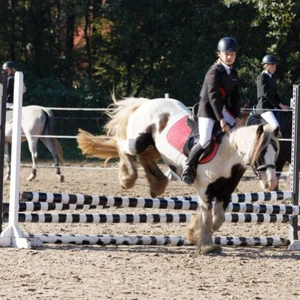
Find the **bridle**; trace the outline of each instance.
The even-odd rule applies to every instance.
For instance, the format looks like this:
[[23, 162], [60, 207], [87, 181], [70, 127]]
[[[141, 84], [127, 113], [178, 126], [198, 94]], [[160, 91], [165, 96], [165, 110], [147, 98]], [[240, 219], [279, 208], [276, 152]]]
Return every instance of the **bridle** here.
[[[256, 177], [259, 181], [261, 178], [261, 171], [265, 171], [269, 168], [274, 169], [276, 168], [275, 164], [263, 164], [264, 161], [263, 156], [264, 151], [262, 151], [262, 153], [258, 159], [251, 164], [251, 166], [255, 175], [256, 175]], [[273, 142], [271, 143], [277, 153], [278, 153], [278, 150], [276, 146], [275, 142]]]
[[265, 164], [257, 166], [256, 167], [256, 162], [255, 164], [251, 166], [255, 175], [257, 176], [255, 177], [259, 180], [261, 179], [261, 175], [260, 171], [265, 171], [269, 168], [275, 169], [275, 165], [273, 164]]

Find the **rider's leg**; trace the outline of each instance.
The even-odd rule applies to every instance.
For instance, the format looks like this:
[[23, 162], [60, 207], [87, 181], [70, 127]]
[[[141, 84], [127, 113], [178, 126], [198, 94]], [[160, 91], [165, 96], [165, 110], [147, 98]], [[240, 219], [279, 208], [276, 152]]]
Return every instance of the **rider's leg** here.
[[182, 176], [182, 180], [186, 183], [191, 185], [194, 181], [195, 177], [195, 170], [200, 156], [203, 152], [205, 150], [205, 146], [209, 144], [208, 142], [211, 140], [212, 132], [215, 121], [213, 119], [200, 117], [198, 118], [199, 134], [199, 142], [193, 146], [188, 157], [187, 157], [185, 165]]
[[280, 126], [279, 125], [279, 124], [275, 116], [272, 111], [267, 111], [261, 114], [261, 115], [266, 122], [274, 129], [275, 129]]

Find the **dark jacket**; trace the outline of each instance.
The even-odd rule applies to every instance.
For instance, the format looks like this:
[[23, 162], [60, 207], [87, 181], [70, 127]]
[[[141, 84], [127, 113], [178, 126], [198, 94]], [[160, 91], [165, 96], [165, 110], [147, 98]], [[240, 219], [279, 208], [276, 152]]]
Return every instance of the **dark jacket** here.
[[239, 83], [237, 71], [234, 69], [232, 69], [230, 74], [227, 74], [226, 70], [222, 64], [213, 64], [210, 68], [206, 74], [202, 89], [200, 95], [200, 100], [199, 104], [198, 117], [207, 117], [219, 121], [223, 118], [222, 109], [223, 111], [224, 104], [228, 111], [231, 112], [234, 118], [240, 117], [240, 104]]
[[256, 108], [257, 112], [260, 114], [264, 112], [262, 109], [269, 109], [280, 108], [279, 105], [281, 102], [280, 98], [277, 92], [277, 89], [275, 80], [268, 75], [267, 73], [263, 72], [257, 77], [257, 96], [258, 102]]
[[7, 103], [13, 103], [14, 86], [14, 75], [10, 75], [7, 79]]

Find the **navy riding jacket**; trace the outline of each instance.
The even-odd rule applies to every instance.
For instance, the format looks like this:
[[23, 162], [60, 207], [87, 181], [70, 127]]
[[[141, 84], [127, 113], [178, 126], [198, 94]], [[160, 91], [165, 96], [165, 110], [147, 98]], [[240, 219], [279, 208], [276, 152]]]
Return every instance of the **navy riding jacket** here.
[[278, 94], [275, 80], [266, 73], [262, 72], [257, 78], [257, 99], [258, 101], [256, 109], [258, 113], [264, 113], [263, 109], [273, 109], [278, 108], [280, 109], [279, 105], [281, 102], [280, 98]]
[[229, 75], [222, 64], [213, 64], [210, 68], [206, 74], [202, 89], [200, 95], [199, 107], [197, 117], [203, 117], [210, 118], [214, 120], [220, 121], [223, 117], [222, 111], [225, 104], [226, 109], [232, 114], [234, 118], [241, 118], [240, 105], [239, 83], [238, 76], [236, 69], [232, 69]]

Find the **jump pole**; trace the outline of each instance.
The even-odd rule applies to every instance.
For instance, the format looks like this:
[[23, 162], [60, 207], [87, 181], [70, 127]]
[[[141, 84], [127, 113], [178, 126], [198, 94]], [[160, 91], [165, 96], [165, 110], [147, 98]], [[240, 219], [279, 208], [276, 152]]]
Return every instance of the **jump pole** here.
[[14, 95], [13, 125], [12, 142], [12, 156], [11, 164], [12, 168], [12, 179], [10, 183], [10, 194], [9, 217], [8, 225], [6, 229], [1, 233], [0, 240], [0, 246], [11, 246], [21, 248], [32, 248], [39, 247], [43, 246], [43, 242], [38, 238], [25, 237], [18, 225], [19, 196], [19, 186], [20, 164], [21, 142], [21, 123], [22, 117], [23, 83], [23, 72], [15, 72]]

